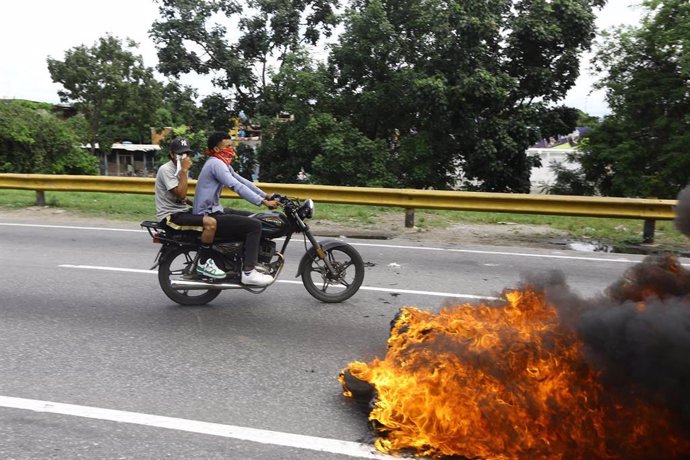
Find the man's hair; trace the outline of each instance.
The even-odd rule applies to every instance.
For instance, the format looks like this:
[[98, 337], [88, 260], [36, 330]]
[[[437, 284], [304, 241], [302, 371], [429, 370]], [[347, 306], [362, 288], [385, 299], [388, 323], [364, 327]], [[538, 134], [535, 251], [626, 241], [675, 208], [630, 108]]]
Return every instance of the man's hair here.
[[208, 136], [207, 146], [209, 150], [217, 146], [219, 142], [225, 139], [231, 139], [230, 135], [227, 132], [215, 131]]

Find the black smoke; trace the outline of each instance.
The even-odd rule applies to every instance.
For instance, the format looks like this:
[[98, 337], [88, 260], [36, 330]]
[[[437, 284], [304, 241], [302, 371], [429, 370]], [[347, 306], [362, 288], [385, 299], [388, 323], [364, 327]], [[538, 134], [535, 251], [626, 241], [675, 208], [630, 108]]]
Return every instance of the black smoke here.
[[603, 385], [619, 394], [634, 400], [642, 399], [651, 403], [663, 405], [678, 415], [680, 423], [690, 431], [690, 274], [673, 256], [650, 256], [641, 263], [628, 269], [621, 279], [613, 283], [600, 295], [591, 299], [584, 299], [570, 291], [562, 277], [553, 274], [539, 282], [530, 276], [527, 283], [544, 291], [550, 303], [558, 308], [561, 325], [576, 331], [584, 346], [585, 358], [589, 366], [600, 373]]

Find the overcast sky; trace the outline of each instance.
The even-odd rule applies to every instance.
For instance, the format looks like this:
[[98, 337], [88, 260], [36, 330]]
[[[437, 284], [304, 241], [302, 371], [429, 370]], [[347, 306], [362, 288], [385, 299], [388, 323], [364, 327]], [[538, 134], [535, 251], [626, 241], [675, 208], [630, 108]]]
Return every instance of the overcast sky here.
[[[146, 66], [155, 67], [157, 60], [154, 46], [148, 37], [148, 31], [158, 12], [158, 6], [151, 0], [61, 0], [57, 1], [37, 0], [8, 1], [0, 7], [2, 22], [0, 32], [0, 98], [14, 98], [50, 102], [60, 102], [57, 93], [59, 85], [52, 83], [47, 67], [46, 58], [63, 59], [66, 50], [81, 45], [93, 46], [98, 39], [108, 33], [119, 38], [130, 37], [139, 43], [138, 53], [142, 55]], [[565, 104], [595, 115], [602, 115], [608, 112], [602, 92], [589, 94], [593, 78], [586, 72], [588, 59], [585, 55], [581, 67], [581, 77], [565, 99]], [[638, 6], [641, 0], [609, 0], [608, 5], [598, 14], [597, 27], [610, 28], [617, 25], [638, 23], [642, 12]], [[198, 88], [203, 96], [211, 92], [211, 87], [206, 83], [187, 76], [184, 82]]]

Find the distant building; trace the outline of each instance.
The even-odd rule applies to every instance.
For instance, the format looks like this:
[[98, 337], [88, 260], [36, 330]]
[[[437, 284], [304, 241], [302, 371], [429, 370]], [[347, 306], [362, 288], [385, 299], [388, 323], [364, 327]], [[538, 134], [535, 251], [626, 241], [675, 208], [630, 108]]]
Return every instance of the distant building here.
[[52, 111], [59, 119], [65, 120], [71, 117], [76, 115], [78, 113], [76, 109], [70, 104], [64, 103], [60, 103], [58, 104], [54, 104]]
[[567, 143], [572, 147], [578, 143], [581, 137], [591, 131], [591, 128], [587, 127], [576, 127], [574, 131], [565, 135], [559, 135], [556, 137], [546, 138], [542, 139], [530, 147], [531, 148], [539, 149], [550, 148]]
[[159, 130], [155, 128], [151, 127], [151, 143], [155, 145], [159, 145], [161, 141], [165, 139], [168, 135], [172, 133], [172, 127], [165, 127]]
[[146, 177], [154, 174], [155, 170], [156, 158], [157, 153], [160, 149], [160, 146], [156, 144], [144, 144], [116, 143], [112, 145], [108, 161], [108, 172], [106, 175]]
[[579, 163], [569, 163], [567, 160], [567, 155], [578, 151], [574, 149], [567, 149], [561, 148], [557, 149], [551, 148], [531, 148], [527, 150], [527, 156], [539, 156], [542, 166], [538, 168], [532, 168], [530, 177], [531, 189], [531, 193], [543, 193], [544, 188], [555, 183], [556, 176], [552, 169], [554, 163], [559, 163], [569, 169], [576, 169], [580, 167]]
[[[136, 144], [124, 142], [112, 144], [110, 154], [102, 152], [98, 144], [96, 144], [95, 153], [99, 160], [99, 167], [101, 175], [114, 176], [149, 177], [154, 175], [156, 171], [156, 156], [161, 147], [153, 144]], [[83, 149], [91, 150], [91, 144], [81, 145]]]

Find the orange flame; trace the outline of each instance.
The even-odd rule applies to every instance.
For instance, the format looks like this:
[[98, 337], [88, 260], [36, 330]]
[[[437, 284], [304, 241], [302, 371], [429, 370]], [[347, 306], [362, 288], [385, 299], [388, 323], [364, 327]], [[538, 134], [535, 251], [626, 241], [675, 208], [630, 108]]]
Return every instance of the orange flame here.
[[671, 458], [683, 452], [690, 452], [690, 439], [673, 430], [673, 418], [668, 410], [604, 391], [596, 373], [583, 361], [583, 345], [574, 332], [559, 324], [556, 308], [546, 303], [543, 293], [527, 288], [504, 292], [505, 304], [501, 306], [480, 306], [462, 305], [444, 309], [437, 315], [410, 307], [402, 309], [392, 328], [385, 359], [376, 359], [369, 363], [353, 362], [339, 375], [346, 396], [353, 396], [344, 377], [345, 373], [374, 386], [376, 398], [369, 417], [376, 428], [378, 450], [391, 453], [411, 451], [420, 456], [458, 456], [487, 459], [514, 459]]

